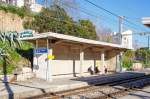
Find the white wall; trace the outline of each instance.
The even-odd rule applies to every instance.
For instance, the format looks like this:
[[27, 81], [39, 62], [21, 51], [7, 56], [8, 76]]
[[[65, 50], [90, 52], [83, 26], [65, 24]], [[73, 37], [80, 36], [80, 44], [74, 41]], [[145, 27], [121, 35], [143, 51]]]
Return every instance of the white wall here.
[[34, 3], [34, 5], [33, 3], [30, 7], [31, 11], [36, 12], [37, 12], [37, 13], [41, 11], [43, 6], [39, 4]]
[[133, 35], [132, 37], [133, 34], [131, 30], [129, 30], [122, 33], [122, 46], [124, 46], [124, 47], [132, 49], [133, 47], [133, 43], [132, 39]]
[[17, 6], [20, 7], [24, 6], [24, 0], [17, 0]]
[[35, 55], [34, 53], [34, 57], [33, 68], [33, 72], [37, 73], [36, 74], [36, 77], [46, 79], [47, 63], [47, 61], [45, 61], [47, 57], [47, 54], [41, 54]]

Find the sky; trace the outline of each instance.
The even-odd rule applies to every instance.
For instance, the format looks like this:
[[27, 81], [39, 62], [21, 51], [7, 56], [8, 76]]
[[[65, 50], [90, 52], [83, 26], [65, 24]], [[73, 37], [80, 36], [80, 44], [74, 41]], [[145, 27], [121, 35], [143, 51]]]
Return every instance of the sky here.
[[[133, 24], [127, 23], [129, 22], [124, 21], [124, 30], [126, 30], [131, 29], [134, 33], [145, 32], [149, 32], [150, 30], [150, 29], [146, 27], [141, 23], [141, 19], [144, 17], [150, 17], [150, 0], [88, 0], [90, 1], [97, 5], [106, 9], [113, 13], [114, 13], [120, 16], [123, 16]], [[112, 15], [98, 8], [87, 2], [85, 1], [87, 0], [66, 0], [64, 1], [72, 2], [73, 7], [77, 8], [73, 10], [71, 10], [70, 14], [75, 20], [82, 19], [88, 19], [92, 21], [95, 24], [97, 29], [105, 28], [109, 28], [110, 29], [114, 32], [118, 32], [119, 28], [119, 18]], [[133, 40], [141, 46], [147, 46], [147, 36], [134, 35]], [[66, 8], [70, 8], [68, 7], [66, 6]], [[84, 13], [85, 11], [86, 13], [86, 14]]]
[[[124, 22], [124, 30], [130, 29], [137, 33], [140, 32], [150, 31], [150, 29], [144, 26], [141, 22], [141, 18], [146, 17], [150, 17], [150, 0], [88, 0], [90, 1], [97, 5], [106, 9], [120, 16], [125, 16], [125, 18], [126, 18], [134, 24], [130, 24], [126, 22]], [[86, 11], [91, 13], [99, 17], [97, 19], [93, 17], [85, 15], [86, 14], [80, 13], [80, 14], [82, 18], [86, 18], [90, 19], [96, 24], [97, 28], [104, 27], [112, 28], [111, 29], [112, 31], [117, 32], [118, 32], [119, 26], [118, 21], [119, 19], [98, 8], [89, 3], [84, 0], [75, 0], [81, 5], [79, 6], [83, 8], [88, 10]], [[133, 38], [134, 42], [138, 43], [139, 46], [143, 46], [143, 47], [147, 46], [147, 36], [133, 35]]]

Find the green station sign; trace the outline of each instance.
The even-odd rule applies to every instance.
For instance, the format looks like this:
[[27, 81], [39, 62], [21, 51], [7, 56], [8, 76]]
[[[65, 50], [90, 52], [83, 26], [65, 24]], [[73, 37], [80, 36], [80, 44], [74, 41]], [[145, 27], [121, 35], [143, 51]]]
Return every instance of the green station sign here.
[[33, 37], [33, 31], [31, 30], [26, 30], [20, 33], [20, 38], [29, 37]]

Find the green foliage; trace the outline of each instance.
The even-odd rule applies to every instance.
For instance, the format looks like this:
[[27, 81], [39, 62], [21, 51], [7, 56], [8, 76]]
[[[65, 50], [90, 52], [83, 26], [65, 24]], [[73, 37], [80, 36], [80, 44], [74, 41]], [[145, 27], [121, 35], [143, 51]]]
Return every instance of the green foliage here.
[[123, 67], [127, 68], [128, 70], [132, 68], [132, 64], [137, 62], [141, 63], [146, 67], [150, 67], [150, 50], [148, 49], [139, 49], [135, 51], [133, 51], [129, 50], [125, 52], [122, 59], [122, 63]]
[[[7, 53], [9, 55], [7, 59], [7, 70], [8, 74], [14, 73], [12, 72], [17, 68], [19, 67], [16, 66], [19, 61], [23, 58], [20, 54], [20, 53], [17, 52], [16, 49], [13, 48], [9, 46], [8, 42], [4, 43], [7, 45], [5, 49], [4, 47], [4, 49]], [[21, 48], [19, 49], [23, 50], [27, 50], [32, 48], [32, 45], [30, 43], [24, 42], [23, 41]], [[1, 56], [0, 61], [0, 74], [2, 74], [3, 64], [4, 61], [3, 60]], [[0, 41], [0, 48], [2, 48], [4, 46], [2, 41]], [[26, 57], [28, 57], [27, 55]]]
[[7, 74], [12, 74], [14, 71], [16, 67], [12, 64], [8, 64], [7, 67]]
[[96, 39], [96, 34], [95, 27], [90, 20], [80, 20], [77, 22], [76, 22], [69, 16], [67, 14], [64, 9], [59, 7], [60, 6], [55, 5], [48, 9], [49, 8], [43, 8], [41, 12], [38, 14], [34, 16], [34, 20], [30, 21], [26, 21], [24, 24], [24, 27], [27, 29], [31, 29], [35, 30], [40, 33], [47, 32], [54, 32], [70, 35], [86, 38], [91, 39]]
[[134, 60], [135, 54], [134, 53], [136, 52], [129, 50], [125, 52], [122, 58], [122, 66], [128, 69], [129, 71], [132, 67], [132, 65], [134, 61], [133, 58]]
[[135, 54], [136, 56], [137, 57], [142, 58], [144, 59], [139, 61], [145, 65], [145, 67], [150, 67], [150, 50], [146, 48], [141, 49], [137, 50]]
[[27, 50], [34, 47], [33, 46], [31, 43], [27, 42], [22, 42], [22, 45], [20, 49], [25, 50]]
[[1, 75], [3, 71], [2, 72], [3, 68], [3, 62], [4, 62], [2, 58], [0, 58], [0, 75]]
[[[83, 33], [82, 31], [81, 34], [85, 34], [83, 36], [85, 35], [85, 39], [87, 37], [90, 39], [96, 39], [96, 34], [95, 27], [91, 21], [89, 20], [79, 20], [81, 27], [81, 29], [83, 29]], [[83, 27], [83, 28], [82, 28], [82, 27]]]
[[133, 62], [131, 60], [130, 61], [128, 57], [124, 56], [123, 58], [123, 62], [122, 60], [123, 67], [127, 68], [127, 70], [130, 70], [132, 67]]
[[[15, 68], [15, 63], [17, 63], [20, 59], [21, 58], [20, 55], [16, 52], [14, 48], [10, 47], [10, 45], [8, 41], [5, 42], [5, 43], [1, 41], [0, 42], [0, 48], [4, 48], [2, 49], [8, 54], [7, 59], [7, 63], [6, 61], [8, 72], [7, 70], [8, 74], [12, 73], [12, 72]], [[0, 60], [0, 65], [1, 73], [2, 75], [3, 64], [4, 60], [3, 62], [3, 58], [2, 56]]]
[[0, 4], [0, 10], [7, 12], [6, 13], [10, 12], [11, 13], [16, 14], [22, 18], [24, 18], [26, 16], [32, 16], [34, 15], [30, 12], [32, 11], [30, 11], [24, 7], [22, 7], [20, 8], [12, 5], [8, 5]]
[[[7, 74], [12, 74], [16, 67], [14, 66], [16, 65], [10, 64], [6, 64], [7, 66]], [[3, 75], [3, 64], [4, 62], [1, 58], [0, 60], [0, 75]]]

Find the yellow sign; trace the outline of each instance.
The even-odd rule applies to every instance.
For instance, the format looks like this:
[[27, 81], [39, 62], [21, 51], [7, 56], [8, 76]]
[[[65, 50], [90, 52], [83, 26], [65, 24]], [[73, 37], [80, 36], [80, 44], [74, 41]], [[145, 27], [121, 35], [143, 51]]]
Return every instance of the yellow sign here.
[[96, 61], [96, 67], [100, 67], [100, 61]]
[[48, 55], [48, 59], [54, 59], [56, 57], [53, 55]]

